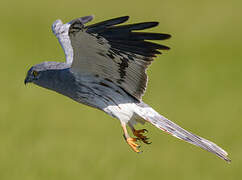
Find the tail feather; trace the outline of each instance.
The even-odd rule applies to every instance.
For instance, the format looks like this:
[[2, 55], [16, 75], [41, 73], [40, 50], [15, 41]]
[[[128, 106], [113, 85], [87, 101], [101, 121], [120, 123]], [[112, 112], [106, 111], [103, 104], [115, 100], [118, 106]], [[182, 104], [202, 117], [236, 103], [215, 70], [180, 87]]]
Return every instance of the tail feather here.
[[171, 121], [166, 118], [158, 113], [153, 109], [149, 106], [143, 103], [139, 104], [141, 108], [138, 114], [147, 121], [149, 122], [158, 128], [172, 135], [173, 136], [178, 138], [195, 145], [215, 154], [226, 161], [228, 162], [232, 161], [226, 156], [228, 155], [226, 151], [221, 148], [214, 143], [210, 141], [196, 135], [192, 133], [187, 131]]

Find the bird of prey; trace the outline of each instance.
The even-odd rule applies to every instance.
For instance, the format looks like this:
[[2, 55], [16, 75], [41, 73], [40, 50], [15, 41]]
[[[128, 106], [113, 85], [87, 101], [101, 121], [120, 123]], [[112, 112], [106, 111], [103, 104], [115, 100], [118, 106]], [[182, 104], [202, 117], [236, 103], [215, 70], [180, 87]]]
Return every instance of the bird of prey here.
[[[145, 22], [133, 24], [121, 24], [128, 20], [130, 16], [125, 16], [112, 19], [86, 26], [84, 25], [93, 19], [93, 16], [86, 16], [69, 21], [69, 23], [63, 24], [61, 20], [57, 20], [53, 23], [52, 28], [53, 32], [59, 41], [65, 53], [66, 62], [45, 62], [32, 66], [28, 71], [25, 80], [25, 84], [32, 82], [37, 85], [57, 92], [66, 96], [78, 102], [101, 110], [120, 121], [124, 133], [124, 137], [128, 145], [136, 152], [141, 152], [139, 142], [149, 144], [148, 138], [145, 135], [147, 129], [136, 130], [134, 126], [137, 122], [143, 124], [147, 122], [168, 133], [180, 139], [200, 147], [215, 154], [229, 163], [230, 159], [227, 156], [227, 152], [212, 142], [187, 131], [158, 113], [151, 107], [142, 101], [142, 97], [145, 91], [147, 84], [147, 77], [146, 70], [158, 53], [161, 54], [160, 50], [169, 50], [167, 46], [155, 43], [154, 40], [165, 40], [171, 37], [169, 34], [160, 33], [142, 32], [138, 31], [158, 26], [158, 22]], [[129, 136], [126, 125], [130, 127], [135, 138]]]

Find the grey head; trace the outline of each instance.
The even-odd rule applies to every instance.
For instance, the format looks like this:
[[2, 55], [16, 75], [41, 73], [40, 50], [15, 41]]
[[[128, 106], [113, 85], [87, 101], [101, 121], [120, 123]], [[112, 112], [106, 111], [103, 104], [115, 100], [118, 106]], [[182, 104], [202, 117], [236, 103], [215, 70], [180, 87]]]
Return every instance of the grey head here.
[[48, 89], [53, 89], [55, 85], [60, 79], [61, 78], [63, 73], [65, 74], [64, 72], [69, 70], [70, 66], [69, 64], [58, 62], [44, 62], [39, 64], [38, 64], [31, 67], [28, 71], [26, 77], [24, 81], [25, 84], [29, 83], [33, 83], [42, 87], [44, 87]]

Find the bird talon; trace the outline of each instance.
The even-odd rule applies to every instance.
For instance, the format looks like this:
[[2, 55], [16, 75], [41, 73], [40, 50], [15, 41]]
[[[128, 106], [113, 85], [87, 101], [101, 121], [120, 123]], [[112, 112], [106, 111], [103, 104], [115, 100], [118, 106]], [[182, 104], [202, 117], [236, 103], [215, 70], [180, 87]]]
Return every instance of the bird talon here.
[[142, 141], [146, 144], [152, 144], [147, 141], [149, 138], [143, 135], [143, 133], [147, 133], [149, 131], [145, 129], [140, 129], [142, 130], [133, 130], [134, 137], [135, 135], [137, 138], [137, 140], [141, 140]]
[[141, 152], [139, 149], [141, 146], [135, 143], [138, 139], [139, 138], [130, 138], [130, 137], [126, 139], [127, 144], [136, 152], [138, 153]]
[[142, 141], [146, 144], [150, 144], [153, 143], [146, 140]]

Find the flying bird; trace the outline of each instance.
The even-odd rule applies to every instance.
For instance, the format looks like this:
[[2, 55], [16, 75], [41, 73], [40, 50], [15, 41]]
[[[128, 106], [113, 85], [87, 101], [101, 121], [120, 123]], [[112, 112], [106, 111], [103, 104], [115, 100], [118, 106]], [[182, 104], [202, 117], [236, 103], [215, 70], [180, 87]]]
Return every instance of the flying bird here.
[[[142, 97], [145, 91], [147, 84], [147, 76], [146, 71], [148, 67], [153, 61], [157, 54], [161, 54], [161, 50], [170, 50], [167, 46], [155, 43], [154, 40], [165, 40], [171, 37], [169, 34], [162, 33], [140, 32], [142, 30], [152, 28], [158, 25], [158, 22], [145, 22], [133, 24], [121, 24], [128, 20], [130, 16], [124, 16], [85, 26], [85, 24], [92, 20], [94, 16], [86, 16], [69, 21], [69, 23], [63, 24], [61, 20], [57, 20], [53, 23], [52, 28], [53, 32], [59, 41], [65, 53], [66, 62], [45, 62], [32, 66], [28, 71], [25, 80], [25, 85], [30, 82], [42, 87], [55, 91], [72, 99], [78, 102], [98, 109], [119, 120], [124, 133], [123, 135], [128, 145], [137, 153], [141, 152], [139, 143], [149, 144], [148, 137], [144, 134], [148, 131], [145, 129], [136, 130], [134, 126], [137, 122], [143, 124], [147, 122], [168, 133], [175, 137], [200, 147], [215, 154], [229, 163], [230, 159], [227, 156], [227, 152], [212, 142], [187, 131], [158, 113], [151, 107], [143, 102]], [[128, 135], [127, 126], [132, 130], [134, 137]]]

